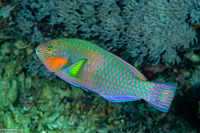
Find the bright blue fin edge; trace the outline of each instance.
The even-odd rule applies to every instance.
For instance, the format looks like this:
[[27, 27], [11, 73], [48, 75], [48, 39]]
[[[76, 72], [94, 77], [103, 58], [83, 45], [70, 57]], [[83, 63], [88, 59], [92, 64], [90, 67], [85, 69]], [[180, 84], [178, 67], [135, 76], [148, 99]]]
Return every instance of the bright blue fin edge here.
[[70, 83], [73, 85], [77, 87], [79, 87], [83, 89], [83, 90], [87, 92], [89, 91], [85, 88], [79, 85]]
[[121, 102], [134, 101], [142, 99], [137, 97], [131, 96], [113, 96], [109, 95], [99, 94], [101, 96], [105, 99], [112, 102]]

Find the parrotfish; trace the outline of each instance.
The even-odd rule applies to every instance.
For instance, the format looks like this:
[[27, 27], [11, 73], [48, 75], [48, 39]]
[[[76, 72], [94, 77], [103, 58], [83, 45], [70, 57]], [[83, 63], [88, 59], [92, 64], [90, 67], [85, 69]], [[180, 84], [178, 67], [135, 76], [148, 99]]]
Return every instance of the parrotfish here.
[[80, 39], [69, 38], [67, 39], [57, 39], [46, 42], [39, 44], [36, 48], [36, 53], [39, 58], [49, 71], [55, 74], [62, 79], [67, 82], [88, 91], [89, 90], [97, 93], [105, 99], [112, 102], [121, 102], [134, 101], [143, 99], [157, 109], [163, 112], [168, 112], [175, 94], [175, 92], [177, 85], [169, 83], [159, 82], [154, 82], [148, 81], [142, 73], [141, 73], [134, 67], [122, 59], [111, 53], [88, 41]]

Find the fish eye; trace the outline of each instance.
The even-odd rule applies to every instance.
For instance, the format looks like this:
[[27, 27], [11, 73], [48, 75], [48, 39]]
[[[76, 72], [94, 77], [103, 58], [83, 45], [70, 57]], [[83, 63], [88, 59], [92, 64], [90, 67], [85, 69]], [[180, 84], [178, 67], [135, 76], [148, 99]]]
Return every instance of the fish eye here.
[[48, 48], [47, 50], [50, 52], [53, 52], [53, 47], [51, 46], [49, 47]]
[[48, 51], [51, 52], [52, 52], [52, 48], [48, 48]]

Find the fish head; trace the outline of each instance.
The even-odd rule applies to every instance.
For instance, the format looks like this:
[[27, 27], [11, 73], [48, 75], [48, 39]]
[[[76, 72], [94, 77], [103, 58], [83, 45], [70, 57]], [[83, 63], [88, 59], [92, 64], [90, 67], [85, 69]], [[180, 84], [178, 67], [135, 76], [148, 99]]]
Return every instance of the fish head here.
[[47, 68], [50, 72], [55, 72], [57, 71], [68, 62], [68, 59], [62, 57], [58, 54], [58, 50], [59, 51], [57, 46], [54, 41], [50, 41], [48, 42], [42, 43], [37, 46], [35, 50], [36, 50], [36, 53], [39, 58], [42, 62]]

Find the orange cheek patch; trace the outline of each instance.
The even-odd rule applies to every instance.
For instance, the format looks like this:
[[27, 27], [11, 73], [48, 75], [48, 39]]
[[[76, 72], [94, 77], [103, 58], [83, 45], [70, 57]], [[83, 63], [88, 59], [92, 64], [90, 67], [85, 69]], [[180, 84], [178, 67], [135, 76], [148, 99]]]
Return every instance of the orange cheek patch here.
[[47, 60], [47, 64], [49, 64], [45, 66], [49, 66], [48, 69], [53, 72], [57, 71], [57, 70], [67, 63], [67, 59], [65, 59], [57, 57], [51, 57]]

